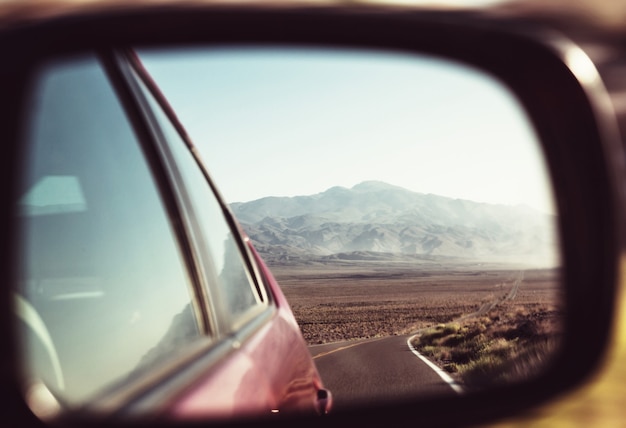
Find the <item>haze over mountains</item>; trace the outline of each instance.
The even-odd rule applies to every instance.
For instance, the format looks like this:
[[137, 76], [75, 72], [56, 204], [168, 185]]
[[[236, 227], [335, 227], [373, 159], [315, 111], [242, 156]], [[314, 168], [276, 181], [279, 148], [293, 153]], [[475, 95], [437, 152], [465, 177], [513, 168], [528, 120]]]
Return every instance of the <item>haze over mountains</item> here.
[[266, 261], [273, 262], [315, 258], [320, 259], [340, 259], [384, 260], [396, 255], [436, 258], [460, 258], [470, 260], [501, 261], [540, 266], [554, 266], [557, 260], [557, 247], [554, 216], [539, 212], [527, 206], [509, 206], [481, 203], [414, 192], [382, 182], [366, 181], [351, 188], [335, 187], [314, 195], [290, 197], [267, 197], [249, 202], [231, 204], [232, 210]]

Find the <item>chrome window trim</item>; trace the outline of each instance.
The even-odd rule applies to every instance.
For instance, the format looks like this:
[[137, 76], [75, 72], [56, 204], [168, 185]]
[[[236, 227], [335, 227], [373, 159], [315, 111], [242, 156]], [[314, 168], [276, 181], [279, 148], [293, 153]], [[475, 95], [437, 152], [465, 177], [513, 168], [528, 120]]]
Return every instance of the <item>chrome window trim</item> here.
[[112, 58], [123, 82], [124, 90], [128, 92], [145, 125], [148, 129], [151, 137], [151, 142], [159, 153], [161, 162], [163, 163], [171, 190], [176, 200], [178, 212], [182, 224], [181, 231], [188, 247], [189, 255], [188, 268], [193, 270], [196, 280], [192, 282], [191, 295], [195, 296], [194, 303], [194, 311], [198, 319], [204, 321], [201, 330], [206, 336], [211, 336], [217, 339], [220, 334], [219, 322], [216, 316], [217, 311], [214, 304], [206, 291], [208, 287], [208, 278], [212, 278], [216, 274], [213, 270], [207, 272], [207, 265], [199, 249], [197, 227], [192, 211], [190, 199], [185, 189], [181, 175], [156, 118], [149, 103], [145, 98], [134, 70], [122, 56], [117, 53], [112, 53]]
[[[237, 223], [228, 205], [216, 187], [196, 147], [155, 83], [132, 51], [127, 50], [117, 55], [124, 66], [129, 68], [129, 73], [134, 74], [132, 78], [140, 79], [175, 129], [186, 146], [205, 179], [209, 188], [220, 207], [225, 220], [238, 247], [239, 253], [245, 265], [245, 272], [251, 285], [254, 285], [253, 290], [257, 304], [235, 318], [221, 309], [215, 302], [219, 301], [216, 282], [209, 280], [217, 277], [215, 270], [211, 268], [211, 278], [205, 278], [206, 285], [209, 290], [208, 300], [213, 303], [213, 309], [223, 321], [218, 323], [218, 335], [228, 334], [239, 329], [262, 312], [271, 304], [270, 293], [268, 287], [263, 281], [259, 270]], [[186, 215], [192, 217], [193, 235], [198, 260], [204, 260], [202, 255], [206, 250], [200, 247], [195, 236], [202, 236], [198, 220], [195, 216], [189, 197], [184, 190], [180, 190], [185, 196]], [[183, 181], [179, 174], [174, 180], [179, 180], [178, 189], [185, 189]], [[155, 121], [154, 126], [159, 129], [159, 121], [151, 112], [151, 119]], [[161, 135], [162, 140], [161, 144], [166, 146], [171, 143], [167, 142], [167, 138]], [[168, 160], [175, 166], [176, 162], [171, 154], [168, 155], [173, 158]], [[212, 266], [210, 259], [208, 263]]]

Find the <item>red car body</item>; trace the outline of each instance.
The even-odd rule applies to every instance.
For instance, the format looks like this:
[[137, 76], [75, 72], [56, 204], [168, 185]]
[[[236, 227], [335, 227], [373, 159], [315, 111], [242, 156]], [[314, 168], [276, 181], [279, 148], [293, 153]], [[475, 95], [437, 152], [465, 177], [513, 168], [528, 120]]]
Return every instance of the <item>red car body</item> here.
[[272, 293], [277, 309], [271, 320], [260, 330], [231, 357], [220, 363], [191, 389], [179, 397], [169, 412], [172, 416], [185, 418], [228, 417], [274, 413], [315, 412], [323, 415], [330, 411], [332, 403], [331, 393], [324, 389], [319, 375], [312, 361], [306, 345], [299, 331], [299, 327], [286, 299], [276, 280], [249, 240], [245, 238]]

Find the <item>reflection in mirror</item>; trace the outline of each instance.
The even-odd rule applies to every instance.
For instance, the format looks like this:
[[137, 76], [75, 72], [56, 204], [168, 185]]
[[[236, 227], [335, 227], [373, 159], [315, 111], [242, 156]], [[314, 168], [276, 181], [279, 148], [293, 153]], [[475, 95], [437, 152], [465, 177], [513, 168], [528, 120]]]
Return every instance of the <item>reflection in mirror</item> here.
[[430, 57], [371, 52], [256, 48], [139, 52], [143, 62], [179, 116], [240, 223], [277, 278], [292, 307], [326, 387], [332, 391], [336, 410], [373, 401], [468, 392], [538, 376], [558, 349], [563, 313], [557, 221], [551, 186], [537, 138], [526, 115], [514, 96], [498, 81], [467, 66]]
[[336, 408], [396, 398], [465, 392], [537, 376], [558, 348], [563, 310], [556, 214], [550, 183], [537, 138], [519, 103], [503, 85], [469, 67], [433, 58], [353, 51], [251, 48], [140, 52], [140, 58], [178, 114], [239, 221], [278, 280], [291, 305], [325, 384], [333, 393]]

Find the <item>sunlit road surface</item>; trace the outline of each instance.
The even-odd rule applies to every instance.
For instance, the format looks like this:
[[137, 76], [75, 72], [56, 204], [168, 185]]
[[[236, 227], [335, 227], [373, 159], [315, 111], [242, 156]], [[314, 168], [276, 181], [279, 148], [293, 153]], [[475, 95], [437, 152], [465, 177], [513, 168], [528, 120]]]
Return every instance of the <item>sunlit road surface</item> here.
[[348, 406], [378, 404], [385, 401], [421, 397], [427, 397], [458, 394], [444, 379], [413, 353], [407, 344], [408, 335], [309, 346], [309, 349], [325, 385], [333, 394], [333, 409], [339, 410]]

